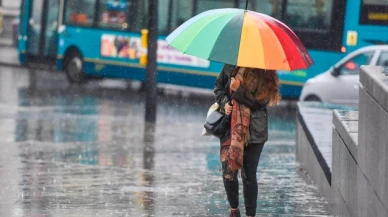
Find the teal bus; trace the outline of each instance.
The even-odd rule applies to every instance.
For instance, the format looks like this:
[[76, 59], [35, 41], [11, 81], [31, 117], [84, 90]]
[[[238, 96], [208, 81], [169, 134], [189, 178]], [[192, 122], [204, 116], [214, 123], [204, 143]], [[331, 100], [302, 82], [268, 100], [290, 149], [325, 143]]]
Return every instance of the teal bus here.
[[[22, 65], [48, 65], [60, 72], [65, 72], [71, 82], [82, 83], [93, 77], [104, 77], [145, 81], [145, 66], [142, 61], [147, 49], [142, 46], [142, 35], [141, 30], [147, 27], [148, 11], [148, 0], [22, 0], [20, 18], [18, 41], [19, 58]], [[388, 2], [384, 0], [249, 0], [248, 9], [268, 14], [286, 23], [298, 36], [311, 54], [315, 64], [308, 69], [289, 72], [278, 71], [282, 85], [281, 92], [284, 98], [295, 98], [299, 96], [304, 83], [307, 79], [325, 71], [348, 53], [363, 46], [374, 44], [386, 44], [388, 40]], [[158, 61], [158, 82], [202, 88], [213, 88], [214, 82], [223, 65], [180, 53], [167, 45], [165, 37], [182, 23], [197, 14], [210, 9], [218, 8], [245, 7], [245, 0], [159, 0], [158, 47], [157, 57]]]

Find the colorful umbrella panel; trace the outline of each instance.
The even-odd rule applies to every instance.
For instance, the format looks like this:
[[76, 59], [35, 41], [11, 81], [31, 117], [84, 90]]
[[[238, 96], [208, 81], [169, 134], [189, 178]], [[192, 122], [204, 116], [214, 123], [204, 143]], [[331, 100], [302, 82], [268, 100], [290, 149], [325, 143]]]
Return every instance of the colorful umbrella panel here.
[[314, 63], [307, 51], [296, 35], [283, 23], [267, 15], [247, 10], [237, 9], [217, 9], [204, 12], [192, 18], [183, 24], [167, 37], [167, 41], [170, 46], [182, 52], [205, 59], [245, 67], [259, 68], [279, 70], [291, 70], [307, 68]]

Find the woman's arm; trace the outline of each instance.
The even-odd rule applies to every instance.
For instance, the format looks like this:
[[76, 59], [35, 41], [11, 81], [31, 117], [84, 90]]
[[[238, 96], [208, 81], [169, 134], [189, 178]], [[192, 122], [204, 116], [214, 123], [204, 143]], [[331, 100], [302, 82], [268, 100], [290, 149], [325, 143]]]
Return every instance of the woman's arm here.
[[245, 104], [245, 105], [254, 110], [259, 109], [265, 108], [268, 105], [264, 103], [263, 103], [257, 99], [256, 98], [255, 96], [248, 91], [247, 91], [241, 86], [239, 86], [233, 93], [231, 97], [231, 98], [236, 100], [239, 103]]
[[227, 70], [230, 70], [230, 66], [225, 64], [221, 72], [218, 76], [215, 82], [215, 85], [214, 92], [216, 96], [216, 100], [222, 109], [226, 106], [225, 105], [229, 100], [228, 94], [225, 92], [227, 91], [226, 86], [228, 82]]

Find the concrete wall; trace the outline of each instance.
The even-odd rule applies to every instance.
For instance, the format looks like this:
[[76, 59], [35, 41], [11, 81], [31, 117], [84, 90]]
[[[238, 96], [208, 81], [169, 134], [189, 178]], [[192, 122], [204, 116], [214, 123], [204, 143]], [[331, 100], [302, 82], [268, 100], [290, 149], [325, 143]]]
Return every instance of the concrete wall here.
[[357, 211], [359, 216], [388, 216], [388, 76], [384, 74], [387, 70], [381, 67], [363, 66], [361, 68], [360, 79], [361, 87], [359, 91], [360, 95], [359, 118], [358, 157], [357, 182], [358, 194]]
[[332, 154], [333, 158], [332, 165], [332, 189], [340, 194], [335, 196], [337, 200], [343, 202], [345, 205], [338, 206], [336, 201], [336, 211], [343, 216], [357, 216], [357, 149], [358, 127], [358, 112], [354, 111], [350, 112], [340, 111], [335, 110], [333, 118], [332, 148]]
[[[298, 115], [297, 122], [296, 155], [296, 159], [299, 165], [299, 167], [306, 171], [309, 178], [318, 189], [319, 191], [325, 198], [331, 206], [339, 216], [351, 216], [348, 209], [343, 198], [342, 198], [338, 188], [332, 188], [331, 180], [328, 180], [320, 161], [324, 160], [321, 155], [317, 156], [315, 152], [320, 151], [315, 147], [317, 146], [310, 130], [307, 126], [304, 119], [304, 115]], [[300, 107], [298, 104], [298, 111], [301, 112]]]
[[296, 153], [297, 161], [300, 167], [307, 171], [309, 177], [312, 181], [314, 185], [318, 187], [319, 190], [323, 195], [330, 204], [332, 206], [334, 205], [333, 201], [331, 189], [329, 181], [327, 180], [322, 168], [316, 157], [312, 148], [311, 143], [307, 137], [306, 133], [310, 133], [304, 130], [299, 120], [297, 123], [297, 142]]
[[339, 216], [376, 217], [388, 217], [388, 70], [381, 67], [371, 66], [362, 66], [360, 76], [359, 112], [343, 111], [334, 111], [333, 121], [332, 144], [332, 165], [331, 184], [322, 178], [322, 168], [319, 166], [317, 158], [312, 152], [312, 148], [315, 144], [313, 139], [309, 139], [309, 129], [303, 126], [303, 119], [299, 115], [298, 122], [297, 145], [297, 159], [301, 167], [306, 170], [321, 192], [333, 207]]

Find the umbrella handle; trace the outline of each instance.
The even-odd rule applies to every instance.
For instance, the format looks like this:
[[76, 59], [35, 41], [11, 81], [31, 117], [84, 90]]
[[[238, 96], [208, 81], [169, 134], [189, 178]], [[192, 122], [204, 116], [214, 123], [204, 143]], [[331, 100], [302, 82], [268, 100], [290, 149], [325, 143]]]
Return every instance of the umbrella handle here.
[[[237, 74], [237, 70], [236, 72], [237, 66], [235, 66], [235, 67], [231, 73], [230, 77], [231, 75], [231, 79], [232, 78], [236, 76]], [[231, 106], [233, 106], [232, 101], [233, 100], [229, 100], [228, 104]]]

